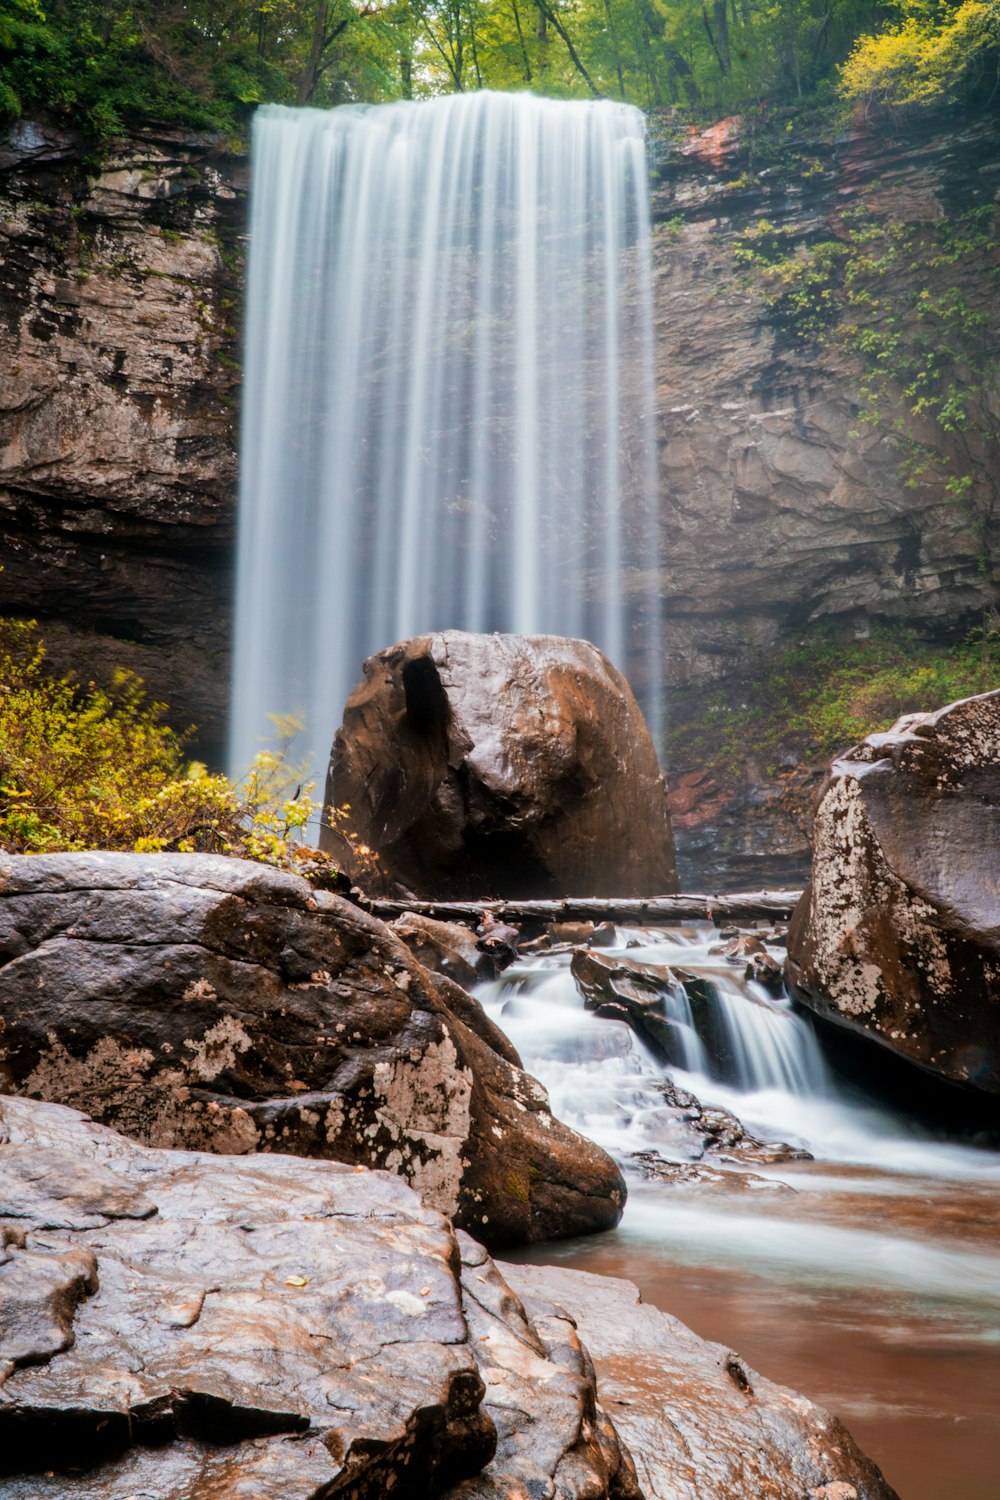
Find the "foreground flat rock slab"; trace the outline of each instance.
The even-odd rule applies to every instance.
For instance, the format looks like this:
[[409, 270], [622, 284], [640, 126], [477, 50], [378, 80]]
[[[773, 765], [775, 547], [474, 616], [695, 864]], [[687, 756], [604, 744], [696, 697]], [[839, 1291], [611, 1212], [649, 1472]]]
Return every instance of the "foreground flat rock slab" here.
[[549, 636], [485, 635], [448, 631], [409, 639], [365, 661], [363, 678], [349, 698], [332, 753], [326, 801], [351, 807], [352, 824], [364, 842], [377, 850], [385, 870], [414, 894], [433, 898], [493, 896], [536, 897], [573, 893], [626, 897], [676, 891], [678, 886], [666, 797], [651, 737], [625, 678], [588, 642]]
[[546, 1316], [534, 1324], [480, 1245], [463, 1235], [461, 1251], [450, 1225], [392, 1175], [282, 1157], [233, 1158], [145, 1149], [61, 1106], [0, 1098], [0, 1492], [13, 1500], [324, 1500], [328, 1496], [461, 1496], [465, 1500], [513, 1500], [527, 1493], [573, 1500], [639, 1500], [634, 1468], [596, 1398], [593, 1372], [570, 1322]]
[[[397, 1178], [329, 1164], [263, 1157], [227, 1159], [192, 1153], [146, 1150], [59, 1107], [8, 1098], [0, 1102], [0, 1218], [4, 1247], [0, 1260], [0, 1466], [9, 1474], [114, 1466], [64, 1492], [96, 1496], [128, 1494], [123, 1485], [179, 1496], [273, 1493], [313, 1494], [346, 1475], [391, 1487], [393, 1477], [417, 1470], [427, 1485], [480, 1470], [493, 1455], [493, 1426], [480, 1410], [483, 1386], [466, 1333], [451, 1230]], [[169, 1445], [164, 1472], [159, 1472], [160, 1445]]]
[[212, 856], [94, 853], [0, 858], [0, 1088], [76, 1107], [148, 1145], [223, 1152], [282, 1151], [397, 1171], [432, 1205], [491, 1246], [610, 1228], [620, 1218], [625, 1186], [612, 1158], [552, 1117], [544, 1088], [521, 1069], [516, 1052], [474, 999], [445, 976], [429, 974], [385, 925], [337, 896], [313, 891], [302, 878], [259, 865]]
[[788, 935], [787, 979], [795, 995], [819, 1014], [868, 1037], [946, 1080], [996, 1094], [1000, 1087], [1000, 691], [963, 700], [932, 713], [902, 717], [887, 733], [873, 735], [833, 764], [822, 789], [815, 820], [813, 876], [794, 915]]
[[642, 1302], [637, 1288], [630, 1282], [563, 1268], [505, 1264], [499, 1268], [535, 1320], [556, 1306], [571, 1315], [595, 1367], [602, 1400], [635, 1459], [638, 1479], [647, 1500], [805, 1500], [896, 1500], [894, 1492], [837, 1419], [802, 1396], [762, 1378], [732, 1351], [701, 1339], [677, 1320]]

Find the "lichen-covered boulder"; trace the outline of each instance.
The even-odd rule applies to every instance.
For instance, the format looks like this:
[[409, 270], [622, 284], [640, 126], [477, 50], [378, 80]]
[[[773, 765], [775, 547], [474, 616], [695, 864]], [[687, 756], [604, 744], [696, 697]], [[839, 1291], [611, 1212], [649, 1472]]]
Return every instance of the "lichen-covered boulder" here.
[[1000, 1088], [1000, 691], [956, 702], [933, 713], [904, 716], [886, 733], [874, 734], [833, 764], [820, 792], [814, 830], [813, 874], [788, 931], [787, 977], [795, 996], [822, 1016], [861, 1033], [945, 1080], [995, 1094]]
[[332, 751], [326, 801], [350, 807], [353, 826], [363, 842], [377, 850], [384, 869], [412, 892], [432, 898], [493, 896], [530, 897], [556, 895], [639, 896], [678, 890], [671, 829], [653, 742], [627, 682], [596, 647], [584, 641], [547, 636], [485, 635], [448, 631], [409, 639], [365, 661], [363, 678], [350, 697]]
[[552, 1117], [544, 1089], [521, 1069], [516, 1052], [474, 999], [445, 976], [427, 973], [382, 922], [290, 873], [216, 856], [90, 853], [0, 858], [0, 1088], [73, 1106], [147, 1144], [224, 1152], [281, 1151], [385, 1168], [401, 1173], [429, 1203], [489, 1245], [503, 1245], [611, 1227], [621, 1215], [625, 1184], [606, 1153]]
[[16, 1098], [0, 1098], [0, 1491], [7, 1500], [349, 1500], [428, 1495], [465, 1500], [517, 1500], [529, 1493], [575, 1500], [640, 1500], [631, 1461], [598, 1403], [594, 1374], [567, 1319], [529, 1318], [484, 1251], [419, 1202], [398, 1177], [276, 1155], [234, 1158], [147, 1149], [62, 1107]]

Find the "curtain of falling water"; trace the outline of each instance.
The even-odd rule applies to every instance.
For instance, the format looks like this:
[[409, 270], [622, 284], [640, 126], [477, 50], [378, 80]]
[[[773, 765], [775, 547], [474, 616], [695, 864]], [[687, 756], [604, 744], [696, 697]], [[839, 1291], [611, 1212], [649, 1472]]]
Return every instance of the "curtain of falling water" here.
[[660, 715], [649, 238], [643, 119], [632, 107], [481, 93], [420, 103], [314, 111], [271, 107], [258, 112], [254, 125], [231, 766], [239, 774], [270, 735], [269, 714], [294, 714], [306, 722], [294, 753], [308, 752], [321, 783], [340, 711], [366, 656], [407, 636], [440, 628], [579, 635], [597, 642], [631, 678], [656, 733]]

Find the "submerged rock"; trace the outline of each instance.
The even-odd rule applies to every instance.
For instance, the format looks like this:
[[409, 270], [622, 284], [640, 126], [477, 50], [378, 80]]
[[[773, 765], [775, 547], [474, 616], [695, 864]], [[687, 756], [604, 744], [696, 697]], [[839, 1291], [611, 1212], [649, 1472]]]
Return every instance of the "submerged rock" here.
[[621, 1215], [625, 1184], [609, 1156], [552, 1117], [544, 1088], [522, 1070], [516, 1052], [473, 999], [445, 976], [428, 974], [388, 928], [346, 901], [269, 867], [212, 856], [97, 853], [0, 858], [0, 1076], [6, 1089], [77, 1107], [146, 1144], [224, 1152], [281, 1151], [397, 1170], [431, 1204], [491, 1246], [611, 1228]]
[[642, 1302], [637, 1288], [630, 1282], [552, 1266], [504, 1265], [500, 1269], [534, 1318], [553, 1303], [571, 1316], [594, 1364], [602, 1400], [635, 1458], [639, 1484], [648, 1500], [790, 1500], [792, 1496], [828, 1500], [896, 1500], [894, 1492], [837, 1419], [809, 1400], [756, 1374], [733, 1350], [702, 1340], [677, 1320]]
[[587, 642], [547, 636], [479, 635], [450, 630], [405, 641], [365, 662], [363, 678], [348, 700], [332, 753], [326, 801], [350, 806], [355, 831], [378, 854], [384, 869], [413, 892], [433, 898], [566, 895], [633, 896], [678, 890], [670, 825], [653, 743], [627, 682], [601, 652]]
[[819, 1014], [868, 1037], [944, 1079], [991, 1093], [1000, 1093], [1000, 707], [1000, 691], [954, 703], [934, 713], [904, 716], [886, 733], [872, 735], [833, 764], [822, 790], [815, 819], [813, 877], [796, 911], [788, 935], [787, 978], [796, 996]]
[[8, 1098], [0, 1100], [0, 1484], [6, 1500], [208, 1500], [317, 1500], [332, 1494], [368, 1500], [391, 1493], [502, 1500], [534, 1492], [577, 1500], [639, 1500], [632, 1462], [597, 1402], [593, 1370], [568, 1319], [547, 1313], [530, 1319], [482, 1249], [463, 1236], [461, 1250], [449, 1224], [391, 1175], [280, 1156], [232, 1158], [146, 1149], [61, 1107]]

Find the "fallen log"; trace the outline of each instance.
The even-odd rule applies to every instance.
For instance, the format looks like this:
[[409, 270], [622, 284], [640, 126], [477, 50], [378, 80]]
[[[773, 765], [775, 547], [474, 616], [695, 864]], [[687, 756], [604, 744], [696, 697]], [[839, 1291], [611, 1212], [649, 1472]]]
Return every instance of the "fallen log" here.
[[480, 922], [486, 913], [502, 921], [543, 923], [580, 920], [608, 921], [633, 925], [662, 925], [691, 920], [711, 920], [718, 926], [731, 921], [766, 920], [788, 920], [802, 893], [798, 889], [727, 894], [686, 894], [640, 898], [567, 897], [558, 899], [466, 901], [393, 900], [360, 896], [359, 903], [372, 914], [387, 921], [406, 914], [419, 914], [445, 921]]

